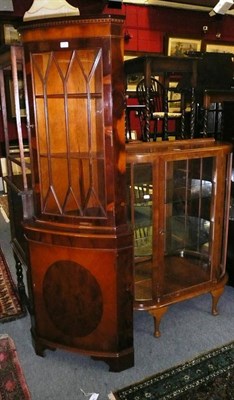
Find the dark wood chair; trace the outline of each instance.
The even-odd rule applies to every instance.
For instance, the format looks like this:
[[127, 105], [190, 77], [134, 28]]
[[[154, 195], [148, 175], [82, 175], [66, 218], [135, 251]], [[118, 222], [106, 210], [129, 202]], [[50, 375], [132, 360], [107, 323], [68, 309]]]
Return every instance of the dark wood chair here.
[[[146, 141], [152, 139], [156, 142], [157, 137], [162, 137], [163, 141], [168, 139], [168, 120], [177, 120], [182, 118], [182, 103], [181, 99], [176, 101], [179, 108], [179, 112], [174, 112], [169, 109], [170, 100], [168, 100], [168, 91], [160, 81], [152, 77], [149, 88], [146, 86], [146, 82], [144, 78], [138, 83], [137, 88], [137, 96], [139, 104], [145, 105], [145, 108], [138, 112], [138, 114], [140, 121], [142, 139]], [[148, 132], [147, 128], [147, 124], [150, 124], [150, 136], [148, 139], [146, 132]], [[161, 121], [162, 125], [160, 128], [160, 122]], [[153, 125], [150, 123], [153, 122]]]

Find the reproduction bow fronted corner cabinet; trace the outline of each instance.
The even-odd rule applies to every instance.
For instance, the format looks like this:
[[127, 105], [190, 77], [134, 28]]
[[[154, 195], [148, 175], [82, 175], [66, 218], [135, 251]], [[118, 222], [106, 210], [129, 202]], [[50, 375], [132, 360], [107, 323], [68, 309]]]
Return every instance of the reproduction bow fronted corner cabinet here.
[[112, 371], [120, 371], [134, 365], [133, 338], [133, 235], [126, 216], [126, 166], [124, 118], [123, 17], [102, 16], [96, 17], [82, 17], [28, 22], [22, 27], [21, 32], [24, 49], [32, 121], [31, 125], [35, 207], [35, 217], [24, 222], [24, 227], [29, 249], [29, 273], [33, 311], [32, 322], [32, 333], [36, 352], [41, 356], [46, 348], [61, 348], [82, 352], [107, 362]]
[[146, 310], [154, 317], [156, 337], [160, 336], [160, 322], [161, 318], [171, 304], [210, 292], [212, 296], [212, 314], [217, 315], [217, 304], [227, 282], [227, 275], [225, 271], [229, 214], [231, 174], [232, 164], [232, 148], [230, 144], [219, 143], [212, 139], [194, 139], [190, 140], [152, 143], [128, 143], [127, 148], [127, 176], [129, 219], [134, 229], [134, 252], [135, 310]]

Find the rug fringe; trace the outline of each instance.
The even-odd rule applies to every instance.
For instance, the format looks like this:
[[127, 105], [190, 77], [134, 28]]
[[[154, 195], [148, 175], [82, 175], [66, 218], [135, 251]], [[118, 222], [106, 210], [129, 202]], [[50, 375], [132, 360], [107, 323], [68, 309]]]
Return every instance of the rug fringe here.
[[108, 396], [109, 400], [117, 400], [117, 399], [112, 392], [111, 393], [110, 392]]
[[4, 339], [9, 338], [9, 335], [7, 334], [0, 334], [0, 339]]
[[0, 210], [3, 217], [6, 223], [9, 223], [10, 221], [3, 207], [1, 206], [0, 205]]
[[27, 314], [26, 306], [24, 304], [21, 300], [15, 283], [12, 278], [12, 276], [5, 257], [1, 247], [0, 248], [0, 307], [0, 322], [3, 323], [13, 321], [19, 318], [25, 317]]

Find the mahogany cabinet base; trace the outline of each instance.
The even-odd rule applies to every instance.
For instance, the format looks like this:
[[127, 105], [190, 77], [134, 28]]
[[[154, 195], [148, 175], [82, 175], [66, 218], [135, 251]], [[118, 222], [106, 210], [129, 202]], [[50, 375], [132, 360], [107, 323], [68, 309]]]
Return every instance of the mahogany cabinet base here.
[[109, 367], [109, 372], [120, 372], [124, 370], [128, 369], [134, 366], [134, 351], [133, 347], [124, 350], [119, 352], [114, 353], [104, 354], [95, 352], [95, 355], [91, 352], [79, 350], [74, 348], [66, 347], [53, 343], [37, 336], [33, 328], [31, 330], [32, 341], [35, 352], [38, 356], [44, 357], [46, 350], [54, 351], [60, 348], [69, 351], [87, 355], [92, 357], [91, 358], [96, 361], [102, 361], [106, 363]]
[[154, 321], [154, 336], [157, 338], [161, 336], [160, 326], [161, 320], [167, 311], [169, 306], [173, 304], [178, 302], [187, 300], [191, 298], [196, 297], [203, 294], [210, 293], [212, 300], [211, 313], [215, 316], [219, 314], [217, 306], [220, 298], [222, 295], [226, 285], [228, 281], [228, 276], [226, 273], [219, 282], [215, 283], [210, 283], [210, 287], [198, 289], [194, 292], [187, 293], [183, 295], [182, 294], [178, 297], [175, 297], [168, 301], [161, 301], [161, 303], [151, 305], [151, 306], [141, 303], [140, 305], [135, 302], [135, 310], [147, 311], [153, 317]]

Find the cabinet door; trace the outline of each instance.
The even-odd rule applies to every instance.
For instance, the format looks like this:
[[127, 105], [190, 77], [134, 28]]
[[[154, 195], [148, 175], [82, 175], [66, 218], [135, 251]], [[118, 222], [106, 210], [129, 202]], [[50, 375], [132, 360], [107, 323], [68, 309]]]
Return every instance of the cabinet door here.
[[45, 214], [75, 217], [79, 216], [86, 217], [106, 217], [106, 195], [104, 147], [104, 110], [103, 87], [103, 65], [102, 50], [99, 48], [89, 49], [54, 51], [42, 53], [34, 53], [31, 58], [34, 90], [36, 123], [38, 143], [38, 175], [40, 183], [41, 209]]
[[[222, 240], [222, 226], [224, 218], [224, 207], [217, 207], [218, 203], [225, 204], [225, 185], [226, 163], [219, 164], [218, 156], [208, 156], [172, 159], [168, 158], [166, 162], [162, 162], [162, 171], [165, 175], [165, 186], [161, 185], [161, 199], [162, 205], [159, 226], [159, 247], [164, 249], [160, 262], [160, 271], [158, 278], [160, 282], [158, 295], [165, 296], [189, 290], [198, 285], [204, 285], [221, 277], [220, 269], [222, 250], [219, 245]], [[219, 246], [219, 256], [216, 252]], [[221, 171], [217, 173], [218, 166]]]

